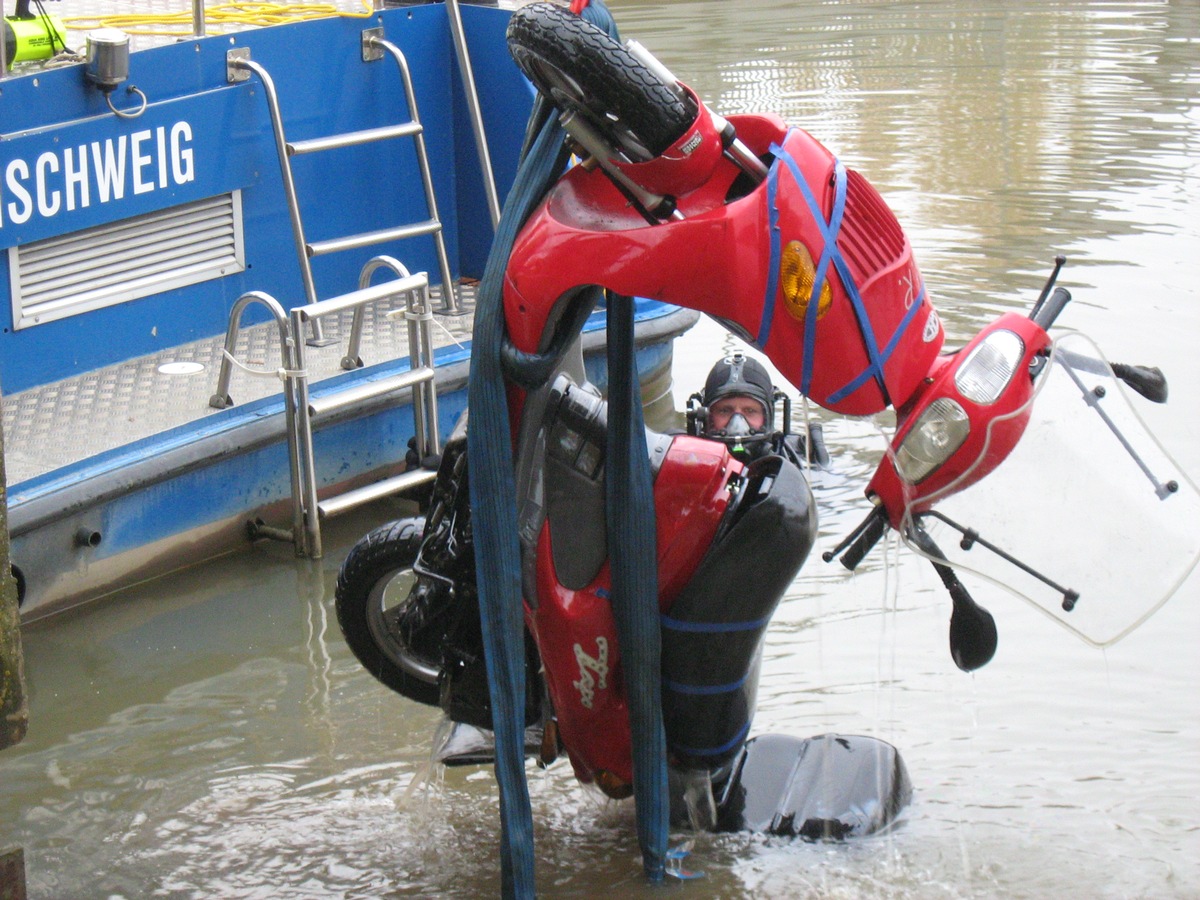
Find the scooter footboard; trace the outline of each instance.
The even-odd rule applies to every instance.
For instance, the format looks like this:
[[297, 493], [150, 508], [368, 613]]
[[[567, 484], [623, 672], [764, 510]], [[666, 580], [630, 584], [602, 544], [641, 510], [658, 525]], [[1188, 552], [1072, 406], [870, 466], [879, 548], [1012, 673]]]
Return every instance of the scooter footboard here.
[[747, 737], [755, 709], [762, 639], [775, 608], [805, 561], [816, 537], [816, 513], [811, 491], [800, 469], [779, 456], [768, 456], [750, 465], [737, 499], [729, 505], [713, 543], [683, 591], [662, 620], [663, 711], [669, 752], [675, 767], [713, 771], [732, 761]]

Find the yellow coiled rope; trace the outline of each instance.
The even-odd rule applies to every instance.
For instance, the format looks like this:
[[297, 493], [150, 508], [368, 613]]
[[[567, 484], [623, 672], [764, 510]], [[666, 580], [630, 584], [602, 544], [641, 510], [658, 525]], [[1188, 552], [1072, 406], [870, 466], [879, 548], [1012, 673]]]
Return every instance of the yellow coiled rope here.
[[[220, 30], [222, 26], [238, 28], [259, 27], [337, 16], [356, 18], [367, 18], [375, 14], [367, 0], [362, 0], [364, 12], [345, 12], [328, 3], [311, 3], [287, 4], [260, 2], [231, 3], [205, 8], [205, 24]], [[88, 30], [101, 27], [118, 28], [132, 35], [159, 36], [192, 36], [193, 15], [190, 9], [176, 13], [126, 14], [63, 17], [62, 21], [69, 30]]]

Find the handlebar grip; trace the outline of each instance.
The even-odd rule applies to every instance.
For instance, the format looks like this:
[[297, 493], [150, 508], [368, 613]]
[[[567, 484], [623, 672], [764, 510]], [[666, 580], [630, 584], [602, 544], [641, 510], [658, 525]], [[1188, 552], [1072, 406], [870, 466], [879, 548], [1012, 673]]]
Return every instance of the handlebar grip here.
[[868, 552], [873, 548], [889, 527], [886, 512], [883, 507], [879, 506], [874, 509], [857, 538], [850, 545], [840, 559], [843, 566], [850, 571], [854, 571]]
[[1044, 330], [1048, 330], [1052, 326], [1067, 304], [1071, 299], [1071, 294], [1066, 288], [1058, 287], [1053, 292], [1046, 302], [1038, 305], [1030, 315], [1034, 323]]

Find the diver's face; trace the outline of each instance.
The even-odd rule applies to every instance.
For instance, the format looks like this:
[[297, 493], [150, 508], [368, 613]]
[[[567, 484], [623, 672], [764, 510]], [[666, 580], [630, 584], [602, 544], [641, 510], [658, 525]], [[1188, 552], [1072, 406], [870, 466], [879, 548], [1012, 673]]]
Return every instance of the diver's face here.
[[752, 431], [760, 431], [765, 425], [765, 411], [759, 401], [747, 395], [731, 395], [719, 399], [711, 405], [708, 411], [708, 429], [715, 431], [723, 431], [727, 429], [730, 421], [735, 415], [741, 415]]

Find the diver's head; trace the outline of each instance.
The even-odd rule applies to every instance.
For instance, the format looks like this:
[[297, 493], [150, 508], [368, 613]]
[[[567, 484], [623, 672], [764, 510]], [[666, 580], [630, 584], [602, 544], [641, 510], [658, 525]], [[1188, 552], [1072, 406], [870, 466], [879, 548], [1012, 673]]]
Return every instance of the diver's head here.
[[769, 375], [761, 364], [737, 352], [717, 362], [709, 372], [701, 400], [707, 411], [703, 433], [707, 437], [724, 441], [736, 450], [746, 443], [764, 441], [773, 429], [774, 389]]

